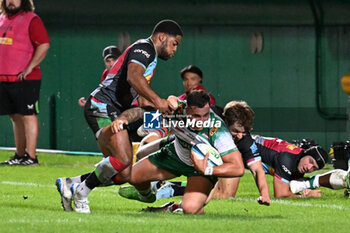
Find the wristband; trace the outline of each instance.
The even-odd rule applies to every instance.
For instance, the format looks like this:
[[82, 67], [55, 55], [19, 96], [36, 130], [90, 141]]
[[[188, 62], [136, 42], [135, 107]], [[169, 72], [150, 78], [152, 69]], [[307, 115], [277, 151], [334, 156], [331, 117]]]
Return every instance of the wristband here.
[[209, 176], [213, 174], [213, 167], [209, 166], [205, 169], [204, 174], [205, 175]]

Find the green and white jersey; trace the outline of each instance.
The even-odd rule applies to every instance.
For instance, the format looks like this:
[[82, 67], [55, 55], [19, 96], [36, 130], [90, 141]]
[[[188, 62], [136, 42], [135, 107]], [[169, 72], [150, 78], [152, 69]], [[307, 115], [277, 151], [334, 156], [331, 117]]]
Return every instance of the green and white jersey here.
[[189, 159], [191, 155], [191, 150], [192, 146], [198, 143], [205, 143], [210, 145], [216, 148], [220, 154], [220, 156], [223, 156], [234, 151], [238, 150], [235, 144], [229, 131], [220, 117], [215, 114], [211, 109], [210, 112], [209, 118], [204, 125], [203, 129], [199, 131], [192, 130], [189, 126], [191, 126], [191, 120], [186, 117], [185, 109], [187, 105], [186, 101], [178, 101], [179, 107], [177, 111], [175, 111], [174, 116], [166, 121], [166, 126], [174, 133], [176, 137], [174, 143], [176, 154], [186, 165], [193, 166]]

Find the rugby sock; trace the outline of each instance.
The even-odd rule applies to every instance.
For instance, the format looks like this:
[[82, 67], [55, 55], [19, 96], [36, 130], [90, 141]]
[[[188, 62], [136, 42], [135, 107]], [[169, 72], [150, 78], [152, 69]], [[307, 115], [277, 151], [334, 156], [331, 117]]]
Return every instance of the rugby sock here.
[[316, 176], [312, 176], [309, 180], [309, 183], [310, 187], [308, 188], [315, 189], [317, 188], [320, 187], [319, 180], [319, 176], [321, 175], [314, 175]]
[[173, 190], [174, 188], [174, 192], [173, 196], [183, 196], [185, 191], [186, 186], [185, 188], [185, 186], [172, 185]]
[[340, 169], [335, 169], [331, 174], [329, 180], [330, 186], [334, 189], [341, 189], [348, 188], [348, 172]]
[[92, 172], [84, 174], [79, 177], [80, 178], [80, 182], [83, 182], [85, 179], [86, 181], [86, 179], [91, 173]]
[[116, 185], [120, 185], [126, 183], [125, 181], [118, 176], [118, 174], [112, 178], [112, 182]]
[[122, 163], [117, 159], [111, 156], [110, 156], [106, 158], [97, 165], [95, 170], [94, 172], [100, 182], [101, 183], [105, 183], [113, 178], [113, 176], [117, 183], [118, 181], [118, 177], [115, 176], [121, 171], [127, 167], [127, 166]]
[[68, 179], [66, 180], [68, 184], [76, 183], [80, 183], [84, 181], [91, 173], [87, 173], [80, 176], [66, 178]]

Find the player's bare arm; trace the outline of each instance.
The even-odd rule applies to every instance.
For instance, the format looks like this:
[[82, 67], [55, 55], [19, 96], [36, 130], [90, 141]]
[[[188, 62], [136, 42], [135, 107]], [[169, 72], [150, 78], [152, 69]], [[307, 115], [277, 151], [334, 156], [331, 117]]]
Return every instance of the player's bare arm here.
[[145, 70], [141, 65], [131, 62], [128, 66], [128, 72], [127, 79], [139, 95], [143, 97], [147, 100], [154, 104], [154, 105], [159, 111], [163, 113], [168, 114], [170, 113], [170, 109], [167, 100], [163, 99], [160, 98], [151, 88], [144, 77], [143, 76]]
[[252, 163], [253, 164], [249, 165], [249, 168], [254, 177], [255, 181], [260, 193], [260, 196], [257, 201], [258, 201], [259, 204], [270, 205], [270, 199], [268, 185], [266, 178], [265, 173], [263, 169], [262, 165], [260, 161], [256, 161], [258, 162]]
[[[244, 168], [243, 163], [240, 152], [239, 151], [235, 151], [221, 157], [224, 163], [222, 165], [213, 167], [212, 175], [214, 176], [221, 177], [239, 177], [243, 176], [244, 172]], [[196, 170], [197, 170], [204, 174], [205, 170], [206, 169], [208, 165], [208, 160], [209, 154], [208, 152], [203, 160], [201, 160], [195, 157], [197, 156], [192, 155], [192, 161]]]
[[112, 132], [115, 133], [119, 132], [119, 131], [123, 130], [123, 125], [127, 125], [130, 123], [132, 123], [140, 119], [142, 119], [143, 115], [143, 114], [145, 110], [139, 107], [135, 107], [137, 108], [132, 108], [125, 111], [115, 120], [112, 122], [111, 127]]
[[321, 197], [321, 190], [311, 190], [307, 189], [302, 192], [303, 193], [298, 194], [294, 194], [290, 191], [288, 183], [282, 181], [275, 176], [274, 176], [273, 180], [274, 186], [274, 196], [277, 198], [297, 198], [316, 197]]
[[50, 47], [50, 43], [42, 43], [44, 44], [40, 44], [35, 50], [33, 57], [27, 67], [18, 75], [18, 79], [23, 80], [27, 77], [26, 76], [30, 74], [34, 68], [40, 64], [46, 56], [47, 53]]

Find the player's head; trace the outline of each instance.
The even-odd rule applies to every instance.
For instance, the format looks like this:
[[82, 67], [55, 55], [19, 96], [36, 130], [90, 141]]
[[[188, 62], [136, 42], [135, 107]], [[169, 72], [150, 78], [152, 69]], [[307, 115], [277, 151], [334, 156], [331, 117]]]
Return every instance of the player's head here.
[[324, 167], [328, 160], [328, 154], [324, 149], [319, 146], [313, 146], [308, 149], [304, 150], [304, 152], [298, 164], [298, 169], [300, 173], [309, 173], [319, 169], [322, 169]]
[[157, 23], [153, 30], [152, 35], [153, 42], [155, 43], [156, 48], [159, 59], [160, 58], [164, 60], [168, 60], [169, 58], [173, 57], [175, 53], [177, 50], [177, 48], [180, 43], [183, 36], [183, 33], [181, 28], [176, 22], [172, 20], [167, 19], [161, 21]]
[[105, 65], [106, 69], [109, 70], [111, 69], [115, 62], [121, 54], [120, 50], [116, 47], [117, 46], [112, 45], [105, 48], [104, 49], [102, 53], [102, 55]]
[[197, 66], [193, 65], [189, 65], [181, 70], [180, 73], [181, 77], [183, 81], [183, 84], [185, 88], [185, 92], [188, 93], [190, 92], [199, 86], [202, 82], [203, 74], [202, 72]]
[[228, 103], [225, 105], [223, 114], [225, 119], [225, 123], [227, 126], [230, 132], [235, 139], [235, 141], [237, 141], [241, 139], [248, 131], [252, 130], [252, 127], [255, 113], [245, 101], [232, 101]]
[[29, 11], [34, 12], [34, 5], [32, 0], [0, 0], [1, 4], [0, 5], [0, 11], [1, 13], [5, 13], [9, 15], [13, 15], [19, 13], [17, 12], [23, 11], [27, 12]]
[[[195, 90], [191, 92], [190, 92], [187, 97], [187, 107], [186, 111], [187, 115], [189, 115], [191, 120], [195, 120], [195, 122], [204, 122], [208, 120], [209, 119], [210, 111], [210, 99], [209, 95], [205, 92], [201, 90]], [[194, 124], [197, 126], [192, 129], [199, 131], [203, 129], [203, 127], [201, 127], [202, 123], [198, 124]]]

